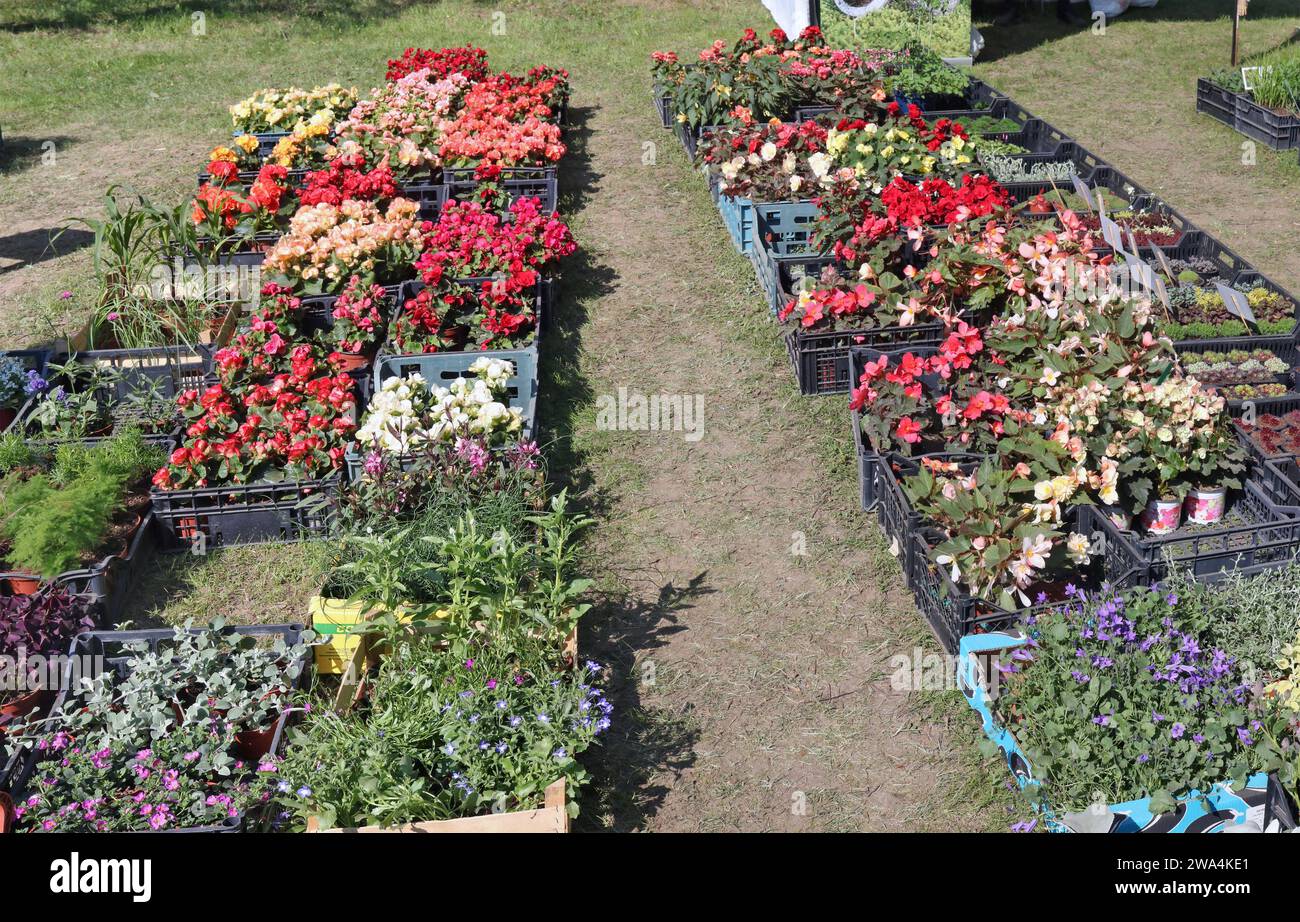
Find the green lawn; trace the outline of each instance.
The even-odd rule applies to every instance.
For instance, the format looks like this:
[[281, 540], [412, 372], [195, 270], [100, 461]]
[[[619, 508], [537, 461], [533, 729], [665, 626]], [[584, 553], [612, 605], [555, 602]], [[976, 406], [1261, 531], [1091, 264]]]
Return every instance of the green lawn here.
[[[1249, 139], [1194, 109], [1196, 78], [1230, 65], [1231, 21], [1223, 0], [1164, 0], [1154, 9], [1134, 9], [1108, 24], [1104, 34], [1059, 23], [1050, 10], [1012, 27], [998, 28], [979, 23], [988, 44], [974, 67], [977, 74], [1132, 177], [1292, 291], [1300, 291], [1300, 250], [1294, 245], [1300, 226], [1300, 160], [1295, 151], [1276, 153], [1259, 144], [1243, 148]], [[1300, 30], [1300, 15], [1293, 0], [1253, 0], [1242, 28], [1243, 55], [1258, 55], [1289, 40]], [[1254, 152], [1254, 164], [1243, 161], [1247, 152]]]

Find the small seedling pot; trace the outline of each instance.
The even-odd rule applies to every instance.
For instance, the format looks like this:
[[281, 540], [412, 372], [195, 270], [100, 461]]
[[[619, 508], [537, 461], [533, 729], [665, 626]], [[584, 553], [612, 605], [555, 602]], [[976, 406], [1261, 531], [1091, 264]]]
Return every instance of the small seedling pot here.
[[1227, 492], [1225, 487], [1193, 489], [1184, 502], [1184, 510], [1187, 521], [1201, 525], [1210, 525], [1222, 520], [1226, 511], [1226, 496]]
[[1169, 533], [1177, 529], [1181, 523], [1182, 504], [1177, 498], [1150, 499], [1140, 517], [1140, 523], [1149, 534], [1157, 535]]

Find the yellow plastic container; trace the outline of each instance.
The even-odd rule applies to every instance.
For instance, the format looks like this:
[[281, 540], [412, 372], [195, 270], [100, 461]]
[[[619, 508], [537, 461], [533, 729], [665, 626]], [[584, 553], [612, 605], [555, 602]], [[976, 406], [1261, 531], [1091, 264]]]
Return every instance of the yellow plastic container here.
[[[367, 643], [369, 633], [365, 627], [379, 610], [363, 603], [322, 597], [318, 595], [309, 600], [309, 612], [313, 630], [324, 642], [315, 646], [315, 668], [319, 674], [338, 675], [343, 674], [361, 646]], [[413, 612], [400, 610], [397, 617], [402, 621], [411, 621]], [[445, 618], [449, 614], [444, 609], [435, 613], [435, 618]]]

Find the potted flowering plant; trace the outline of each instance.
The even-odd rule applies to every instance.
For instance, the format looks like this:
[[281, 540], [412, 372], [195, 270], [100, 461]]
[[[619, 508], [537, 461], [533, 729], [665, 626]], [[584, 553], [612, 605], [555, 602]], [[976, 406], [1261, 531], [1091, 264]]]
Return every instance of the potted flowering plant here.
[[426, 70], [434, 82], [458, 73], [464, 75], [468, 80], [477, 82], [488, 76], [488, 54], [483, 48], [467, 45], [437, 49], [406, 48], [398, 59], [388, 59], [385, 80], [389, 83], [394, 83], [414, 72]]
[[387, 166], [396, 178], [403, 181], [426, 177], [442, 162], [438, 148], [444, 123], [460, 108], [463, 97], [472, 84], [464, 74], [456, 71], [436, 80], [430, 80], [431, 71], [424, 69], [408, 73], [397, 80], [372, 91], [371, 97], [356, 104], [347, 117], [336, 125], [333, 154], [351, 159], [359, 156], [368, 168]]
[[[287, 172], [283, 166], [268, 164], [261, 168], [246, 194], [237, 189], [237, 175], [220, 171], [211, 174], [213, 179], [201, 186], [193, 201], [191, 220], [198, 232], [200, 247], [220, 251], [231, 247], [242, 248], [253, 244], [257, 237], [279, 232], [297, 207], [288, 185]], [[209, 165], [210, 172], [223, 164], [215, 161]]]
[[248, 134], [290, 132], [301, 122], [323, 121], [327, 124], [333, 120], [336, 114], [348, 111], [358, 101], [356, 88], [345, 88], [335, 82], [309, 91], [294, 87], [282, 89], [270, 88], [260, 89], [247, 98], [230, 106], [229, 109], [235, 131]]
[[391, 327], [392, 351], [397, 354], [421, 354], [445, 351], [514, 349], [529, 344], [535, 339], [537, 327], [536, 299], [511, 292], [505, 282], [486, 278], [474, 286], [445, 277], [434, 286], [427, 285], [406, 301]]
[[338, 366], [342, 372], [364, 367], [385, 336], [387, 319], [391, 298], [381, 285], [364, 286], [359, 276], [352, 276], [347, 286], [334, 303], [331, 313], [332, 325], [328, 330], [327, 339], [339, 356]]
[[362, 447], [397, 455], [407, 455], [430, 443], [454, 444], [463, 439], [477, 439], [490, 449], [517, 442], [525, 426], [522, 410], [508, 405], [507, 384], [515, 369], [509, 361], [483, 356], [468, 367], [469, 377], [458, 377], [447, 387], [429, 384], [421, 375], [387, 378], [371, 402], [355, 437]]
[[24, 661], [27, 656], [65, 654], [76, 635], [94, 628], [90, 599], [69, 593], [61, 588], [54, 588], [40, 595], [20, 594], [0, 597], [0, 644], [13, 659], [0, 673], [0, 737], [4, 736], [9, 725], [53, 701], [53, 690], [42, 686], [44, 676]]
[[[302, 674], [313, 635], [287, 627], [262, 629], [275, 635], [270, 647], [260, 647], [248, 629], [227, 631], [219, 619], [209, 629], [125, 632], [122, 668], [104, 671], [72, 691], [50, 717], [14, 728], [12, 738], [37, 752], [40, 789], [18, 799], [18, 831], [156, 831], [184, 828], [210, 829], [235, 822], [267, 799], [267, 778], [274, 775], [278, 759], [247, 733], [265, 722], [282, 720], [288, 696]], [[95, 650], [95, 635], [85, 635], [85, 650]]]
[[868, 181], [881, 188], [898, 175], [954, 177], [972, 170], [978, 141], [970, 138], [962, 124], [943, 118], [928, 124], [913, 105], [904, 114], [896, 104], [890, 103], [885, 120], [879, 123], [862, 119], [843, 119], [827, 133], [826, 147], [830, 168], [850, 168], [860, 180]]
[[352, 276], [360, 276], [363, 282], [384, 284], [401, 281], [410, 274], [410, 267], [422, 247], [422, 234], [416, 218], [418, 207], [416, 203], [399, 197], [391, 200], [382, 211], [375, 203], [348, 200], [336, 207], [326, 203], [301, 207], [291, 218], [289, 231], [265, 254], [264, 270], [274, 275], [273, 280], [303, 294], [336, 294], [344, 288]]
[[934, 562], [949, 571], [953, 584], [968, 587], [971, 594], [1009, 611], [1031, 603], [1031, 595], [1055, 593], [1053, 582], [1087, 565], [1092, 550], [1086, 536], [1062, 529], [1059, 501], [1068, 500], [1078, 485], [1069, 475], [1062, 475], [1061, 497], [1051, 495], [1052, 481], [1048, 481], [1050, 502], [1031, 502], [1043, 493], [1025, 465], [1003, 470], [992, 458], [971, 471], [946, 470], [925, 458], [918, 472], [904, 481], [903, 487], [918, 514], [941, 532], [941, 540], [932, 548]]
[[14, 419], [19, 409], [28, 396], [26, 388], [28, 381], [27, 371], [21, 360], [8, 356], [0, 357], [0, 430], [7, 429]]
[[757, 202], [777, 202], [805, 198], [816, 192], [818, 181], [809, 163], [808, 156], [824, 150], [826, 129], [814, 121], [792, 124], [773, 119], [767, 122], [756, 122], [744, 107], [736, 107], [737, 122], [706, 134], [698, 149], [697, 157], [719, 181], [721, 195]]

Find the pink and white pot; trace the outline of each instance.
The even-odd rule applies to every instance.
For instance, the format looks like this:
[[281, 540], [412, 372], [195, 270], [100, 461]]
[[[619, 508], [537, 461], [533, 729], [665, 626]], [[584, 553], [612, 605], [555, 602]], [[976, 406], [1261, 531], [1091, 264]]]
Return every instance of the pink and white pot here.
[[1139, 519], [1141, 525], [1150, 534], [1163, 534], [1176, 530], [1181, 523], [1182, 502], [1175, 498], [1167, 499], [1153, 499], [1148, 502]]
[[1184, 502], [1184, 511], [1189, 522], [1201, 525], [1211, 525], [1221, 521], [1226, 511], [1226, 495], [1227, 491], [1225, 487], [1193, 489]]

